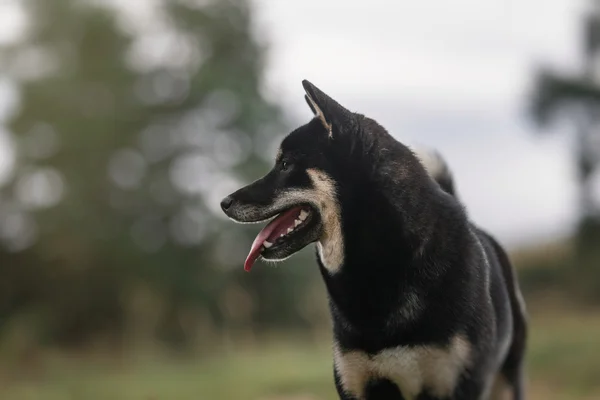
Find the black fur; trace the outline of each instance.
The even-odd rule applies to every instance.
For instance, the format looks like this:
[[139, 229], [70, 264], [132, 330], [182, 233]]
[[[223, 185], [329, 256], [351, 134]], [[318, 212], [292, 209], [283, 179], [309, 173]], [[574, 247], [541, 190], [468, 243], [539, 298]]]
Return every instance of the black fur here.
[[[526, 322], [518, 301], [516, 280], [509, 260], [501, 246], [489, 235], [471, 224], [463, 207], [454, 195], [454, 186], [449, 172], [436, 182], [429, 175], [410, 149], [397, 141], [372, 119], [348, 111], [305, 80], [304, 87], [331, 127], [331, 136], [321, 120], [316, 118], [287, 136], [281, 146], [281, 159], [267, 178], [277, 189], [311, 187], [305, 171], [310, 168], [324, 171], [335, 182], [337, 199], [340, 207], [344, 247], [344, 263], [334, 274], [317, 258], [328, 293], [335, 340], [342, 352], [359, 350], [373, 356], [383, 350], [399, 346], [446, 346], [455, 334], [465, 335], [472, 348], [469, 367], [462, 372], [450, 399], [479, 399], [487, 385], [500, 372], [512, 386], [515, 400], [523, 399], [523, 363], [526, 335]], [[364, 389], [364, 399], [403, 399], [400, 389], [390, 379], [370, 380]], [[263, 203], [265, 195], [270, 197], [274, 189], [265, 189], [265, 182], [242, 189], [231, 196], [238, 203]], [[337, 369], [333, 376], [341, 399], [354, 399], [343, 389]], [[511, 336], [507, 355], [500, 355], [501, 338]], [[417, 399], [435, 399], [425, 386]], [[278, 166], [282, 159], [291, 167], [284, 174]]]

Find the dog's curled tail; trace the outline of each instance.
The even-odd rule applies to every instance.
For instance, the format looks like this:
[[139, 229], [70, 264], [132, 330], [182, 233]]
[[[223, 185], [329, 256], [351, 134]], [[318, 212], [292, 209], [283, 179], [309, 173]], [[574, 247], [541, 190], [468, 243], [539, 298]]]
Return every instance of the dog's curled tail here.
[[447, 163], [440, 154], [440, 153], [432, 149], [428, 149], [420, 147], [415, 147], [413, 151], [425, 168], [429, 174], [440, 186], [443, 190], [453, 196], [456, 196], [454, 184], [454, 179], [451, 171]]

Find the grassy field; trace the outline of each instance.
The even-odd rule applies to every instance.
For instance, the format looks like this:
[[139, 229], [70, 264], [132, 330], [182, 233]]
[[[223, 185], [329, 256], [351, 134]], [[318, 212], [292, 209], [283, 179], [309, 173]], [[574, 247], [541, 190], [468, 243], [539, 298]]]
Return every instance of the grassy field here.
[[[6, 366], [0, 370], [0, 399], [5, 400], [163, 400], [211, 399], [278, 400], [318, 400], [336, 399], [332, 379], [330, 350], [327, 344], [320, 346], [292, 343], [277, 345], [271, 345], [241, 352], [222, 354], [208, 358], [183, 361], [160, 356], [130, 358], [120, 362], [95, 357], [58, 355], [45, 358], [30, 371], [16, 372]], [[576, 399], [600, 399], [600, 312], [564, 310], [545, 311], [541, 306], [532, 316], [532, 331], [529, 355], [529, 399], [551, 400]]]

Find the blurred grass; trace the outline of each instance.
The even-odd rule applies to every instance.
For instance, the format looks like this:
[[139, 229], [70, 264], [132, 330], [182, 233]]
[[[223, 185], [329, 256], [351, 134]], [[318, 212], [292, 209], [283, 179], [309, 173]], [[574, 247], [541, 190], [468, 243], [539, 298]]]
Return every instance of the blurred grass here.
[[553, 391], [544, 398], [553, 399], [600, 399], [600, 312], [596, 310], [575, 310], [571, 308], [562, 308], [554, 304], [547, 304], [546, 310], [541, 309], [542, 305], [537, 305], [535, 318], [532, 319], [531, 340], [528, 356], [529, 373], [535, 387], [544, 387]]
[[[82, 356], [68, 357], [63, 354], [47, 357], [31, 371], [16, 372], [6, 368], [0, 370], [0, 400], [98, 400], [102, 399], [127, 400], [245, 399], [252, 400], [322, 400], [335, 399], [331, 366], [331, 350], [327, 343], [317, 346], [299, 342], [279, 342], [236, 352], [231, 351], [210, 357], [184, 359], [157, 355], [140, 355], [122, 360]], [[528, 357], [529, 398], [542, 400], [593, 399], [600, 398], [600, 311], [566, 308], [550, 302], [536, 302], [531, 311], [531, 339]]]
[[30, 376], [13, 377], [10, 381], [0, 381], [0, 400], [78, 400], [82, 399], [147, 400], [170, 399], [175, 400], [202, 399], [274, 399], [296, 393], [310, 394], [319, 398], [333, 398], [334, 390], [332, 383], [331, 357], [329, 347], [323, 346], [318, 347], [289, 343], [284, 345], [271, 345], [248, 351], [211, 357], [204, 360], [187, 360], [165, 357], [140, 357], [119, 363], [110, 360], [86, 359], [66, 359], [62, 357], [45, 361], [42, 371]]

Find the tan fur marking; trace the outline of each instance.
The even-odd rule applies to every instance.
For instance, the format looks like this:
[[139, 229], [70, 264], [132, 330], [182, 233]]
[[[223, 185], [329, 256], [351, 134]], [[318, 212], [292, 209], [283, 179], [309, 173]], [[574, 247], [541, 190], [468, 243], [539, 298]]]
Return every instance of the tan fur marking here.
[[302, 203], [309, 203], [319, 212], [323, 228], [321, 237], [317, 243], [317, 247], [320, 259], [324, 266], [329, 272], [334, 273], [339, 270], [343, 263], [344, 253], [344, 246], [341, 229], [341, 221], [340, 208], [337, 199], [335, 185], [333, 181], [327, 174], [320, 170], [314, 169], [308, 169], [307, 172], [313, 184], [313, 188], [309, 189], [297, 189], [286, 191], [280, 194], [271, 206], [274, 210], [284, 208]]
[[371, 379], [382, 378], [389, 379], [397, 385], [407, 399], [414, 399], [425, 388], [433, 395], [439, 397], [448, 397], [453, 393], [461, 373], [469, 363], [471, 350], [469, 343], [463, 336], [457, 335], [452, 340], [448, 348], [428, 346], [406, 347], [402, 346], [385, 350], [371, 357], [360, 351], [352, 351], [344, 353], [335, 345], [334, 350], [334, 361], [344, 390], [358, 399], [363, 399], [365, 386]]
[[328, 135], [331, 139], [332, 135], [332, 125], [329, 123], [327, 121], [322, 110], [320, 109], [310, 95], [310, 94], [307, 93], [307, 97], [309, 101], [310, 101], [316, 112], [318, 117], [325, 128], [328, 132]]
[[513, 392], [512, 387], [503, 375], [498, 374], [494, 381], [489, 399], [492, 400], [511, 400], [513, 397]]
[[370, 361], [368, 355], [362, 352], [354, 351], [343, 353], [337, 344], [334, 345], [334, 363], [340, 378], [343, 389], [348, 393], [360, 400], [363, 396], [364, 388], [373, 374], [370, 367]]
[[313, 184], [315, 202], [319, 210], [321, 216], [323, 227], [323, 233], [317, 245], [320, 259], [326, 269], [333, 273], [340, 269], [343, 263], [344, 253], [344, 246], [342, 234], [340, 207], [336, 195], [336, 189], [333, 181], [325, 172], [315, 169], [308, 169], [307, 172]]

